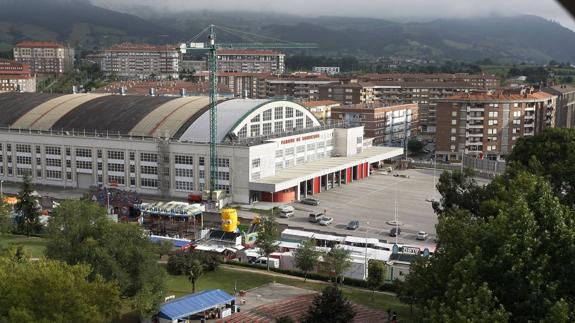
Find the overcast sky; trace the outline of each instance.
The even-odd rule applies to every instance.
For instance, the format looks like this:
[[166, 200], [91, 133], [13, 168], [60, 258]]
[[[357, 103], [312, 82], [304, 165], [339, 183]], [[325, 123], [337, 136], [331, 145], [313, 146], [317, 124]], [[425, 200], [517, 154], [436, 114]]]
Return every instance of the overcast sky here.
[[335, 15], [340, 16], [354, 16], [382, 18], [393, 20], [410, 20], [414, 21], [438, 18], [461, 18], [492, 15], [507, 15], [530, 14], [540, 16], [554, 20], [575, 31], [575, 20], [556, 2], [552, 0], [162, 0], [92, 0], [93, 3], [113, 6], [122, 3], [129, 5], [146, 5], [168, 10], [197, 9], [234, 10], [248, 10], [270, 12], [279, 12], [309, 16]]

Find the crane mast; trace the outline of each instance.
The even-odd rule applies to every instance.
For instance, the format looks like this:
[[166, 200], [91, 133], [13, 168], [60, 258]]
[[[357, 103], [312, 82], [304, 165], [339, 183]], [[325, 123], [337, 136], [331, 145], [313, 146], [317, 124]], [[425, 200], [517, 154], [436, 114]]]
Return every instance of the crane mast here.
[[[180, 51], [185, 54], [188, 50], [199, 50], [208, 51], [209, 87], [209, 116], [210, 128], [209, 132], [210, 158], [209, 201], [213, 202], [213, 191], [218, 188], [218, 160], [217, 147], [218, 143], [217, 138], [217, 112], [218, 96], [217, 59], [218, 61], [217, 51], [219, 48], [230, 49], [266, 49], [297, 48], [301, 49], [308, 48], [316, 48], [316, 44], [304, 43], [294, 43], [290, 42], [276, 43], [217, 43], [216, 38], [215, 27], [212, 23], [193, 39], [197, 39], [201, 34], [208, 33], [208, 43], [197, 43], [181, 44]], [[219, 27], [224, 31], [229, 33], [233, 33], [230, 28]], [[234, 33], [249, 35], [252, 37], [257, 35], [236, 31]]]

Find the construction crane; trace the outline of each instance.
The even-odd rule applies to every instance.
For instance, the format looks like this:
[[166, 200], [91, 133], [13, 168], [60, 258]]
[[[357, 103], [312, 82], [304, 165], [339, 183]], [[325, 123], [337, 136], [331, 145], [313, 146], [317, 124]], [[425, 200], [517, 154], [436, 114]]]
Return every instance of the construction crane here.
[[[288, 42], [273, 38], [235, 30], [226, 27], [216, 26], [212, 24], [193, 37], [190, 42], [181, 44], [179, 50], [184, 54], [188, 52], [199, 51], [208, 51], [209, 87], [209, 99], [210, 113], [209, 117], [210, 127], [210, 136], [209, 140], [210, 146], [210, 169], [209, 192], [209, 202], [214, 202], [212, 192], [217, 189], [218, 182], [217, 173], [218, 166], [217, 141], [217, 114], [218, 84], [217, 71], [218, 67], [217, 60], [218, 58], [217, 53], [218, 49], [303, 49], [316, 48], [317, 44], [307, 43], [300, 43]], [[274, 41], [273, 43], [255, 42], [229, 43], [217, 43], [215, 28], [217, 28], [241, 39], [258, 38], [263, 38]], [[201, 36], [207, 34], [208, 42], [196, 42]]]

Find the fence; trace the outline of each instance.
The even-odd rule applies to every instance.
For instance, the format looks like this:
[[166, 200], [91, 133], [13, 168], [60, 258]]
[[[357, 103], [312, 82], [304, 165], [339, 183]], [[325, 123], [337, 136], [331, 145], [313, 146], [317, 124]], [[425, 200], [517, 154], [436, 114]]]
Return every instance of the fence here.
[[[436, 163], [435, 168], [443, 170], [459, 170], [463, 167], [467, 167], [473, 169], [479, 177], [483, 177], [492, 178], [495, 176], [500, 175], [504, 173], [506, 169], [506, 163], [501, 161], [485, 160], [478, 159], [474, 157], [464, 156], [463, 159], [463, 166], [461, 163], [457, 164]], [[434, 168], [434, 161], [415, 161], [411, 163], [414, 167], [421, 168]]]

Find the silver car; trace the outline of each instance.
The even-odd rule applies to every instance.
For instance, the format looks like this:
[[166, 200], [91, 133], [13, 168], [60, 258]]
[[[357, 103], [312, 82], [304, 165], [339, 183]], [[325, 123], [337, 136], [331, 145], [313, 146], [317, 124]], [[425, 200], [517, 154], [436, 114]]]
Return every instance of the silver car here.
[[333, 222], [333, 218], [331, 217], [323, 216], [318, 222], [320, 225], [325, 226], [326, 226], [332, 223]]

